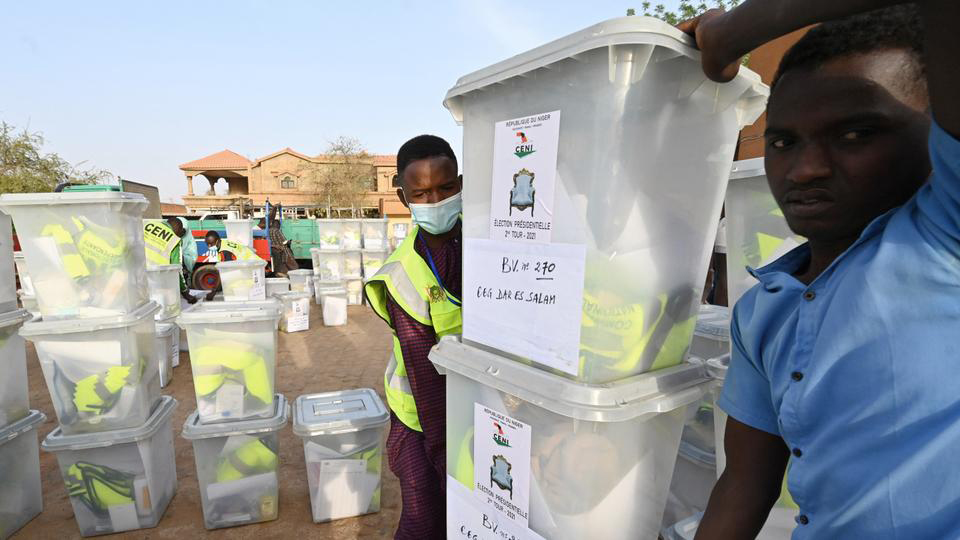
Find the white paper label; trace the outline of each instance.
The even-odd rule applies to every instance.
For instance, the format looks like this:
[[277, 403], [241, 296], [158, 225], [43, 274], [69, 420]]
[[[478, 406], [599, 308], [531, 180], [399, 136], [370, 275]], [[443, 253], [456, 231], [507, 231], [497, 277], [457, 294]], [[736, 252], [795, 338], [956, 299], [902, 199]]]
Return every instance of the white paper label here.
[[308, 463], [308, 475], [312, 469], [317, 475], [316, 491], [313, 495], [312, 502], [314, 517], [320, 520], [329, 520], [359, 515], [367, 512], [380, 481], [380, 475], [367, 472], [367, 461], [362, 459], [335, 459], [333, 460], [320, 460], [319, 467], [314, 463]]
[[249, 298], [252, 300], [262, 300], [266, 298], [265, 293], [265, 281], [263, 277], [263, 273], [258, 269], [252, 271], [252, 278], [253, 284], [249, 293]]
[[474, 427], [474, 495], [495, 514], [525, 529], [528, 525], [529, 513], [531, 442], [531, 429], [529, 425], [475, 402]]
[[310, 300], [307, 298], [291, 302], [291, 307], [287, 317], [286, 328], [287, 332], [293, 332], [307, 330], [309, 327], [309, 310]]
[[476, 497], [453, 477], [448, 475], [447, 480], [447, 538], [465, 540], [544, 540], [542, 536], [525, 527], [520, 527], [508, 519], [503, 518], [478, 501]]
[[467, 238], [464, 250], [468, 257], [463, 266], [463, 292], [468, 309], [463, 310], [464, 338], [524, 357], [570, 374], [578, 374], [580, 331], [582, 318], [585, 247], [581, 245], [559, 244], [528, 244]]
[[123, 505], [117, 505], [109, 506], [108, 510], [112, 528], [114, 532], [128, 531], [140, 528], [139, 520], [135, 503], [130, 503]]
[[490, 215], [491, 219], [491, 239], [544, 243], [550, 242], [553, 222], [554, 193], [559, 139], [560, 111], [549, 112], [495, 123], [493, 172]]
[[229, 383], [225, 383], [216, 391], [216, 414], [227, 417], [242, 416], [244, 407], [244, 385]]

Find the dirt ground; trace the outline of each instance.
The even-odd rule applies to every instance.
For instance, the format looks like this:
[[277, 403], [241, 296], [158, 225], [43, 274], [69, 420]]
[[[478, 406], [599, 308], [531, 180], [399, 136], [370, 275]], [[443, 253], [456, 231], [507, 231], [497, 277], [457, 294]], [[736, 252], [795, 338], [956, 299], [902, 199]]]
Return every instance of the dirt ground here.
[[[317, 538], [342, 540], [391, 538], [400, 513], [400, 497], [397, 479], [389, 472], [385, 459], [383, 470], [382, 507], [379, 513], [315, 525], [312, 521], [302, 442], [289, 423], [280, 433], [280, 517], [272, 522], [208, 531], [204, 527], [192, 443], [179, 435], [184, 422], [196, 405], [188, 353], [181, 353], [181, 363], [174, 371], [173, 381], [162, 391], [180, 402], [173, 417], [178, 489], [157, 528], [105, 536], [101, 538], [159, 539], [226, 538], [234, 539]], [[310, 330], [291, 334], [280, 333], [276, 383], [276, 391], [284, 394], [290, 402], [302, 394], [366, 387], [374, 388], [383, 399], [383, 373], [391, 346], [389, 331], [384, 323], [366, 306], [350, 306], [348, 326], [322, 327], [319, 310], [313, 305]], [[80, 537], [55, 456], [41, 451], [41, 467], [44, 511], [12, 537], [16, 539], [64, 539]], [[35, 351], [27, 342], [31, 407], [46, 413], [48, 420], [38, 429], [41, 439], [56, 427], [57, 421]]]

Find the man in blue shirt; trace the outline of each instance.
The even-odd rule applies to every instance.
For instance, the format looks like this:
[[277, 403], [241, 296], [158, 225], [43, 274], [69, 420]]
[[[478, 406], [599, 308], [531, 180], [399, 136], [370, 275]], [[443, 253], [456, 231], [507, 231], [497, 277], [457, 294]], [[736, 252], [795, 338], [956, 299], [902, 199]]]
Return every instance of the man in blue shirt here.
[[960, 67], [954, 56], [960, 49], [960, 1], [929, 0], [868, 13], [862, 11], [900, 3], [888, 0], [750, 0], [728, 13], [713, 11], [681, 27], [696, 36], [706, 73], [715, 80], [728, 80], [737, 72], [736, 58], [768, 40], [814, 22], [831, 21], [813, 29], [785, 56], [773, 84], [767, 112], [765, 163], [769, 184], [792, 230], [810, 241], [754, 274], [759, 281], [734, 307], [731, 363], [719, 406], [729, 413], [725, 443], [727, 466], [712, 494], [697, 539], [755, 538], [776, 499], [789, 461], [788, 488], [799, 508], [794, 539], [960, 538], [960, 391], [952, 383], [960, 365]]

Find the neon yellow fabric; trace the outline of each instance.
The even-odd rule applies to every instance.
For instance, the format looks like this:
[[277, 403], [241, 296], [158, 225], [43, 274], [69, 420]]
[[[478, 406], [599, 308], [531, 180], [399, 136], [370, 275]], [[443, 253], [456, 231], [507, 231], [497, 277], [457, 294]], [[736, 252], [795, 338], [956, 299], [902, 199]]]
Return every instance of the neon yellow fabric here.
[[194, 368], [194, 384], [197, 395], [206, 396], [214, 393], [228, 380], [244, 385], [248, 393], [265, 403], [273, 403], [273, 395], [267, 363], [262, 354], [241, 344], [225, 342], [212, 342], [197, 348], [191, 355]]
[[109, 368], [104, 374], [91, 375], [80, 380], [75, 384], [73, 400], [78, 412], [86, 412], [101, 413], [112, 407], [131, 374], [131, 369], [128, 365]]
[[124, 257], [126, 247], [124, 235], [119, 231], [90, 223], [87, 219], [73, 218], [73, 222], [79, 234], [76, 241], [77, 249], [87, 264], [96, 267], [102, 271], [108, 269], [121, 267], [125, 264]]
[[172, 262], [172, 256], [176, 248], [180, 245], [181, 239], [176, 235], [171, 227], [164, 222], [152, 221], [145, 221], [143, 226], [146, 262], [150, 264], [156, 265], [179, 264], [179, 260]]
[[61, 262], [65, 270], [71, 278], [75, 280], [90, 276], [90, 271], [80, 254], [73, 240], [73, 236], [61, 224], [51, 224], [44, 225], [39, 235], [52, 238], [57, 246]]
[[79, 497], [91, 510], [104, 511], [110, 507], [130, 504], [135, 502], [133, 494], [132, 475], [104, 467], [82, 462], [72, 464], [68, 469], [65, 481], [67, 485], [68, 493], [71, 497]]
[[456, 462], [452, 470], [454, 478], [466, 487], [472, 490], [474, 487], [474, 473], [473, 448], [474, 428], [471, 426], [464, 437], [459, 448]]
[[[429, 267], [415, 249], [415, 242], [420, 229], [416, 226], [375, 275], [365, 285], [366, 296], [372, 308], [394, 330], [386, 305], [388, 295], [408, 314], [420, 323], [432, 326], [438, 338], [462, 333], [462, 309], [451, 302]], [[385, 374], [385, 392], [389, 406], [399, 420], [412, 429], [422, 431], [413, 395], [409, 388], [401, 347], [394, 331], [394, 354]]]
[[278, 459], [276, 453], [266, 446], [261, 439], [254, 439], [240, 446], [230, 454], [220, 457], [217, 468], [216, 477], [216, 482], [228, 482], [259, 474], [277, 470]]
[[766, 234], [758, 231], [756, 234], [759, 250], [761, 262], [768, 260], [783, 243], [785, 239]]
[[220, 239], [220, 253], [227, 252], [232, 253], [237, 260], [257, 260], [261, 258], [249, 247], [243, 244], [227, 239]]

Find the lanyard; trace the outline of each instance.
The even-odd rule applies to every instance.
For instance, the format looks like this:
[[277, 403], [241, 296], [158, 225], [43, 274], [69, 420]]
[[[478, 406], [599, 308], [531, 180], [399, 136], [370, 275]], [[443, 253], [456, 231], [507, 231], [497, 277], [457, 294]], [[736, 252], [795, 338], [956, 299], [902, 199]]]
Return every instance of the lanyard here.
[[462, 307], [461, 301], [451, 294], [444, 284], [435, 265], [431, 252], [425, 240], [418, 234], [417, 238], [422, 244], [426, 252], [428, 265], [440, 286], [444, 291], [449, 301], [457, 307]]

